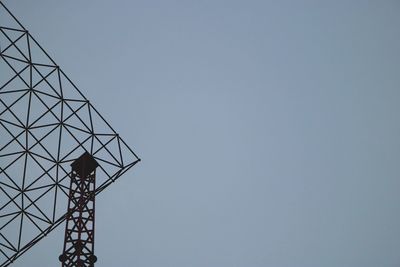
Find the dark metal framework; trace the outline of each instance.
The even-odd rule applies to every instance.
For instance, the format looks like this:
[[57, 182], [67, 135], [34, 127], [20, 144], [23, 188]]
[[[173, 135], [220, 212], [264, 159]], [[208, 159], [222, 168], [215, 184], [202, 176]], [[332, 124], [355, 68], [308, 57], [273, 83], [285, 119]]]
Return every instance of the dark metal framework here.
[[86, 152], [72, 164], [71, 178], [69, 195], [68, 208], [63, 251], [59, 258], [63, 267], [85, 267], [83, 266], [93, 267], [98, 258], [94, 255], [95, 217], [95, 190], [96, 174], [95, 170], [98, 166], [98, 162], [88, 153]]
[[[71, 180], [70, 164], [86, 152], [90, 153], [99, 165], [96, 170], [96, 185], [91, 182], [87, 184], [95, 196], [141, 160], [93, 106], [33, 37], [4, 5], [0, 0], [0, 267], [7, 266], [24, 253], [64, 221], [70, 213], [79, 209], [77, 205], [67, 212], [67, 206], [70, 199], [70, 187], [76, 177], [73, 171]], [[91, 205], [90, 201], [86, 204]]]

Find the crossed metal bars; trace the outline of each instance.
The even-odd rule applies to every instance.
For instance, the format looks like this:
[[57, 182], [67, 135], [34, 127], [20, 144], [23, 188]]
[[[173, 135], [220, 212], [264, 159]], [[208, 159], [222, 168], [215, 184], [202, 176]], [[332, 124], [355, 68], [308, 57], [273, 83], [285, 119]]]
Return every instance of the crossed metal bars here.
[[90, 153], [99, 164], [97, 171], [97, 180], [94, 194], [98, 194], [128, 170], [140, 161], [138, 157], [104, 118], [94, 107], [41, 46], [6, 7], [0, 1], [0, 267], [7, 266], [28, 250], [67, 218], [67, 204], [69, 199], [70, 179], [70, 164], [85, 152]]

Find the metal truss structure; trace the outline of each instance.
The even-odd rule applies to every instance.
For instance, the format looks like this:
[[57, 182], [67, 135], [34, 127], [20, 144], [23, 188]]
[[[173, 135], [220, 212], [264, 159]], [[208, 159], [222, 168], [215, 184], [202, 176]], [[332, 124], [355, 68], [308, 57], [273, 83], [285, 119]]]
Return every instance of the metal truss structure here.
[[93, 267], [98, 258], [94, 255], [95, 215], [95, 195], [96, 169], [99, 163], [86, 151], [83, 155], [72, 163], [72, 168], [69, 195], [68, 208], [63, 251], [59, 257], [62, 267], [85, 267], [83, 266]]
[[79, 209], [75, 204], [73, 210], [66, 210], [71, 196], [71, 186], [76, 177], [76, 172], [70, 172], [70, 165], [84, 153], [90, 154], [98, 164], [96, 171], [96, 185], [90, 181], [87, 185], [92, 193], [93, 197], [106, 188], [140, 160], [104, 118], [94, 107], [32, 36], [0, 1], [0, 267], [7, 266], [29, 249]]

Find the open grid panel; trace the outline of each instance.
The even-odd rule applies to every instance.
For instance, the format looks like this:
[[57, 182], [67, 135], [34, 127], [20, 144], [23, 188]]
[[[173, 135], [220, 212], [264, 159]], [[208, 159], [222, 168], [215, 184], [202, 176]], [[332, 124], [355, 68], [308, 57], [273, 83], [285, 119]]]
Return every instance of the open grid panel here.
[[71, 168], [70, 164], [87, 150], [99, 164], [97, 171], [96, 195], [103, 190], [140, 160], [137, 156], [107, 122], [25, 28], [19, 22], [7, 8], [0, 1], [0, 267], [7, 266], [65, 220], [67, 208]]

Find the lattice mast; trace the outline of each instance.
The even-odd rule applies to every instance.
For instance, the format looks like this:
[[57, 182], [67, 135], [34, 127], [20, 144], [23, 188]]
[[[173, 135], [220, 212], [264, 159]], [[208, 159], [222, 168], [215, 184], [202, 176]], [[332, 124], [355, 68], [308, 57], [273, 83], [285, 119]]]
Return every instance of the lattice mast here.
[[87, 152], [71, 164], [72, 168], [66, 224], [63, 251], [59, 258], [62, 267], [85, 267], [83, 266], [93, 267], [98, 258], [94, 254], [95, 216], [95, 191], [96, 169], [98, 165], [97, 161]]

